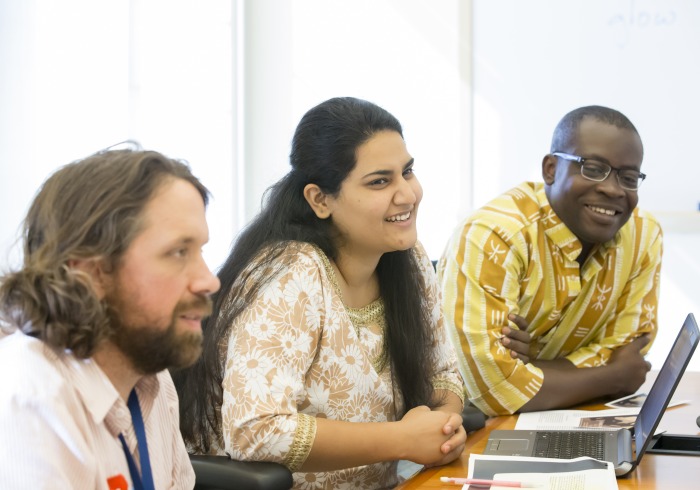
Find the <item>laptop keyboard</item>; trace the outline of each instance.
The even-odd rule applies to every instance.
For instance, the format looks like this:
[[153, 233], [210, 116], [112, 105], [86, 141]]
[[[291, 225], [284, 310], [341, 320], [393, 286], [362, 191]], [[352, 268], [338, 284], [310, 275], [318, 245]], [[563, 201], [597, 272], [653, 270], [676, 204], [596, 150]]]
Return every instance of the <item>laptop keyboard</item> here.
[[534, 457], [542, 457], [568, 459], [586, 456], [601, 460], [603, 460], [605, 452], [604, 447], [605, 435], [604, 431], [538, 431], [535, 443]]

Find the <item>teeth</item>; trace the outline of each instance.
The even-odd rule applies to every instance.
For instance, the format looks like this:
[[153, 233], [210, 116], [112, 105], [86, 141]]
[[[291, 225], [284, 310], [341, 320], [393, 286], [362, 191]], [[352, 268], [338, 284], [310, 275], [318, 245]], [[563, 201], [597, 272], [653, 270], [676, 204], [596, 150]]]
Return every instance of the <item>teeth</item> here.
[[602, 208], [593, 206], [589, 206], [590, 209], [598, 213], [603, 214], [610, 216], [613, 216], [617, 213], [613, 210], [609, 210]]
[[386, 221], [392, 222], [403, 221], [407, 220], [410, 216], [410, 212], [404, 213], [406, 214], [391, 217], [386, 219]]

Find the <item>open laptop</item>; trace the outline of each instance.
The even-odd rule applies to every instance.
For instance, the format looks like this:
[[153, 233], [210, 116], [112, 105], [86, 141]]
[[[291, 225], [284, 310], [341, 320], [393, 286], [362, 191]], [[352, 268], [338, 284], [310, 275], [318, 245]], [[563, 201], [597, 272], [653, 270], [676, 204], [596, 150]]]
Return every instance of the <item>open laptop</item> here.
[[[483, 454], [531, 457], [549, 457], [570, 458], [588, 456], [601, 460], [612, 462], [617, 476], [622, 476], [632, 471], [638, 465], [652, 440], [655, 431], [700, 340], [700, 332], [692, 312], [687, 317], [660, 371], [639, 412], [634, 425], [634, 430], [622, 429], [612, 431], [604, 430], [565, 430], [561, 431], [497, 430], [492, 431]], [[562, 446], [571, 442], [572, 437], [576, 446], [590, 443], [593, 447], [582, 450], [578, 446], [573, 453]], [[556, 454], [547, 453], [554, 444], [557, 448]]]

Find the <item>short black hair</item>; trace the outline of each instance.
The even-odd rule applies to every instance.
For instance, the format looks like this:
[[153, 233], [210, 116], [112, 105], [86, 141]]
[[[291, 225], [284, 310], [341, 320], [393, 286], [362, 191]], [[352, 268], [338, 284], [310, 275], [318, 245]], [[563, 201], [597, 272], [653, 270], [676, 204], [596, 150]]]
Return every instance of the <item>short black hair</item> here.
[[625, 115], [614, 109], [602, 106], [594, 105], [577, 108], [568, 113], [560, 120], [555, 129], [553, 134], [550, 152], [563, 151], [571, 141], [571, 138], [575, 136], [581, 123], [585, 118], [589, 117], [601, 122], [609, 124], [622, 129], [630, 130], [639, 135], [637, 129]]

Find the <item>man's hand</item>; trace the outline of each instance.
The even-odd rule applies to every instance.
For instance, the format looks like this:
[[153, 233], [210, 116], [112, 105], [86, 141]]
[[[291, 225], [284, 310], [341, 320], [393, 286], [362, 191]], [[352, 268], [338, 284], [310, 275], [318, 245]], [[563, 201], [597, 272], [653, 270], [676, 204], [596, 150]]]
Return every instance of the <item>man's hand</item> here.
[[618, 391], [611, 394], [615, 397], [625, 396], [634, 393], [645, 381], [646, 375], [651, 368], [651, 363], [646, 361], [640, 350], [648, 345], [651, 339], [649, 335], [645, 334], [637, 338], [631, 342], [614, 350], [607, 364], [610, 368], [614, 368], [617, 372], [616, 378], [619, 384], [617, 387]]
[[531, 336], [527, 331], [528, 325], [527, 321], [522, 317], [511, 313], [507, 318], [518, 327], [517, 329], [507, 326], [502, 328], [502, 332], [503, 336], [501, 340], [502, 345], [509, 349], [511, 357], [520, 359], [523, 363], [527, 364], [534, 355], [531, 351]]
[[524, 412], [548, 410], [558, 408], [568, 407], [600, 397], [611, 396], [616, 398], [634, 393], [642, 385], [651, 366], [644, 358], [641, 351], [650, 341], [650, 336], [645, 334], [625, 345], [615, 348], [606, 365], [591, 367], [578, 368], [566, 358], [559, 358], [551, 360], [537, 360], [533, 363], [543, 371], [544, 378], [542, 386], [537, 394], [518, 411]]

